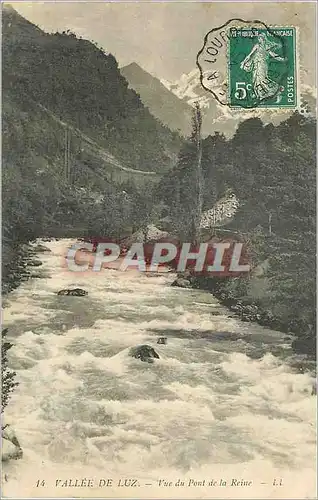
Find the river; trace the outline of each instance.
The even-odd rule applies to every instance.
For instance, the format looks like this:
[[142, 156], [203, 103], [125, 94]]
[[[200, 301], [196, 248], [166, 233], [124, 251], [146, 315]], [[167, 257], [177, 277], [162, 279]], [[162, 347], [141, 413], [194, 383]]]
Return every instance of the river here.
[[[5, 412], [5, 421], [13, 425], [24, 452], [23, 458], [5, 465], [4, 495], [9, 497], [200, 498], [315, 498], [315, 458], [316, 396], [312, 394], [314, 375], [309, 372], [300, 373], [288, 363], [292, 356], [289, 343], [284, 334], [237, 320], [208, 292], [170, 287], [174, 275], [148, 276], [143, 273], [106, 270], [96, 273], [69, 273], [62, 262], [68, 240], [43, 242], [52, 252], [39, 254], [43, 278], [26, 280], [4, 300], [4, 323], [14, 344], [9, 352], [10, 367], [16, 371], [19, 383]], [[140, 344], [151, 344], [160, 356], [152, 365], [128, 356], [129, 348]], [[71, 286], [81, 287], [89, 292], [86, 297], [65, 297], [56, 295], [57, 290]], [[167, 336], [167, 345], [156, 345], [158, 336]], [[132, 479], [130, 486], [118, 486], [118, 480]], [[83, 487], [77, 486], [84, 477]]]

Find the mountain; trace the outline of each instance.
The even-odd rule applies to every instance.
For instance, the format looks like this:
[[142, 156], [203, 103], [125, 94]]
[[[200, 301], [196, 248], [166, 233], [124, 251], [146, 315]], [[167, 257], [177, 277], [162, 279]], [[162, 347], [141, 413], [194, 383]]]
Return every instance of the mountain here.
[[199, 70], [194, 68], [190, 73], [182, 75], [179, 80], [174, 82], [170, 82], [166, 80], [161, 80], [164, 86], [180, 99], [188, 103], [188, 104], [192, 104], [198, 100], [202, 109], [210, 106], [210, 98], [208, 94], [201, 85], [199, 77]]
[[[205, 137], [216, 132], [221, 132], [227, 137], [232, 137], [238, 125], [241, 121], [255, 117], [260, 117], [265, 124], [271, 123], [277, 125], [286, 119], [292, 114], [293, 110], [282, 110], [268, 111], [264, 112], [264, 109], [244, 110], [246, 109], [234, 110], [221, 104], [213, 98], [211, 94], [203, 89], [200, 82], [200, 73], [197, 68], [187, 74], [183, 74], [177, 81], [172, 82], [162, 79], [161, 82], [164, 86], [184, 103], [191, 105], [196, 101], [200, 103], [203, 117], [202, 132]], [[316, 91], [308, 85], [302, 85], [301, 92], [301, 98], [299, 106], [299, 110], [302, 114], [315, 114], [316, 102]], [[305, 103], [309, 106], [309, 113], [308, 108]]]
[[121, 74], [125, 77], [128, 82], [130, 87], [136, 91], [140, 96], [143, 103], [155, 117], [171, 129], [180, 131], [185, 136], [189, 136], [191, 129], [191, 106], [187, 102], [180, 100], [178, 95], [174, 95], [174, 93], [169, 91], [160, 80], [154, 77], [143, 69], [134, 62], [120, 69]]
[[12, 8], [4, 6], [2, 12], [2, 210], [6, 251], [3, 261], [7, 267], [13, 258], [12, 247], [39, 237], [77, 237], [106, 234], [110, 237], [129, 234], [141, 225], [150, 210], [148, 203], [154, 182], [175, 163], [183, 138], [158, 121], [143, 104], [134, 90], [128, 88], [128, 82], [120, 73], [116, 59], [91, 42], [68, 32], [48, 34], [21, 16]]
[[84, 133], [108, 151], [129, 168], [158, 172], [167, 171], [174, 163], [182, 141], [177, 133], [172, 131], [157, 120], [144, 105], [134, 90], [129, 88], [127, 82], [118, 69], [118, 63], [113, 55], [105, 52], [90, 41], [80, 38], [70, 32], [50, 34], [44, 32], [18, 14], [13, 8], [4, 6], [2, 20], [2, 48], [3, 94], [5, 100], [8, 91], [23, 102], [33, 101], [45, 107], [55, 115]]

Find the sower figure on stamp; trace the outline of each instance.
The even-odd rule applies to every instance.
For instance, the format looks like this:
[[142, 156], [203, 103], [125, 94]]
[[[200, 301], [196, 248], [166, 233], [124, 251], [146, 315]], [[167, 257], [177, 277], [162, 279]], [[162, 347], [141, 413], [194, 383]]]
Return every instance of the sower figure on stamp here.
[[280, 45], [276, 42], [269, 40], [266, 34], [262, 33], [258, 37], [258, 41], [250, 52], [241, 63], [240, 67], [247, 72], [253, 72], [253, 88], [255, 95], [260, 99], [264, 99], [274, 97], [278, 92], [280, 87], [278, 83], [268, 77], [269, 61], [270, 57], [278, 61], [285, 61], [285, 59], [274, 52], [274, 48]]

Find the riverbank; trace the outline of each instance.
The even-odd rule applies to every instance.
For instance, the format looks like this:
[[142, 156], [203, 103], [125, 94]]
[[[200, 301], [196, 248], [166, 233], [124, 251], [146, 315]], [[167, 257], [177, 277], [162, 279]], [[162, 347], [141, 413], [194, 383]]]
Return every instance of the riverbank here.
[[[247, 284], [246, 278], [222, 278], [198, 276], [192, 276], [187, 272], [178, 274], [180, 278], [186, 280], [192, 288], [206, 290], [213, 294], [224, 306], [228, 308], [232, 315], [244, 322], [256, 323], [262, 326], [282, 332], [290, 342], [296, 354], [306, 356], [311, 366], [316, 358], [316, 339], [315, 332], [306, 332], [306, 324], [294, 324], [281, 318], [269, 308], [264, 307], [264, 301], [246, 294]], [[7, 295], [22, 283], [30, 278], [41, 278], [45, 277], [41, 269], [41, 263], [38, 259], [37, 253], [50, 251], [45, 245], [44, 239], [40, 245], [37, 241], [26, 243], [16, 242], [4, 248], [4, 257], [3, 262], [7, 264], [6, 269], [3, 270], [2, 291], [3, 295]], [[95, 274], [92, 269], [96, 257], [85, 251], [79, 251], [76, 255], [76, 263], [80, 265], [89, 264], [89, 269], [80, 275]], [[114, 262], [103, 263], [101, 267], [120, 270], [123, 262], [123, 256]], [[167, 268], [162, 266], [159, 274], [167, 272]], [[138, 272], [135, 267], [129, 267], [130, 272]], [[146, 266], [147, 275], [158, 273], [150, 273]]]
[[[81, 477], [80, 472], [85, 467], [86, 477], [94, 479], [92, 489], [67, 487], [66, 496], [132, 498], [136, 493], [129, 487], [124, 493], [116, 486], [120, 478], [134, 477], [139, 481], [138, 496], [142, 498], [167, 497], [182, 498], [193, 497], [193, 490], [173, 486], [177, 480], [206, 480], [211, 477], [231, 482], [234, 477], [251, 478], [254, 483], [247, 489], [241, 490], [223, 487], [221, 496], [235, 498], [289, 498], [312, 498], [316, 474], [314, 461], [315, 417], [316, 399], [312, 392], [314, 378], [309, 372], [301, 373], [289, 365], [290, 347], [280, 333], [233, 317], [210, 292], [199, 289], [179, 289], [172, 287], [173, 273], [150, 276], [145, 273], [122, 272], [110, 269], [84, 275], [66, 272], [63, 261], [69, 241], [51, 241], [46, 244], [52, 251], [37, 255], [47, 279], [26, 281], [8, 295], [3, 319], [13, 345], [10, 351], [9, 367], [17, 372], [17, 386], [5, 410], [6, 420], [14, 429], [23, 450], [23, 457], [4, 463], [3, 471], [7, 476], [3, 493], [9, 497], [35, 497], [44, 495], [34, 479], [34, 469], [45, 483], [45, 495], [56, 497], [62, 493], [53, 480]], [[150, 364], [131, 357], [129, 351], [142, 343], [152, 346], [160, 357]], [[58, 296], [57, 290], [72, 287], [84, 288], [88, 293], [82, 297]], [[196, 496], [202, 498], [220, 498], [220, 489], [196, 487]], [[108, 489], [98, 487], [98, 479], [113, 478], [113, 486]], [[158, 484], [162, 477], [174, 483], [163, 490]], [[274, 476], [283, 478], [283, 487], [272, 486]], [[158, 344], [158, 337], [166, 337], [167, 344]]]
[[10, 242], [3, 245], [2, 252], [3, 257], [2, 260], [2, 294], [6, 295], [18, 287], [24, 281], [28, 280], [31, 274], [27, 264], [31, 261], [33, 254], [30, 244], [23, 242]]
[[295, 323], [283, 319], [276, 314], [269, 308], [264, 306], [265, 301], [252, 297], [246, 293], [248, 282], [246, 278], [223, 278], [196, 276], [189, 279], [191, 287], [210, 291], [219, 301], [231, 311], [234, 316], [245, 322], [254, 322], [262, 326], [279, 331], [288, 336], [291, 341], [292, 347], [297, 354], [306, 356], [311, 364], [315, 363], [316, 357], [316, 332], [308, 330], [307, 325], [301, 322]]
[[36, 240], [34, 241], [26, 242], [16, 241], [6, 242], [2, 248], [2, 295], [6, 296], [11, 292], [20, 286], [23, 282], [27, 281], [31, 278], [36, 279], [45, 277], [41, 269], [42, 263], [39, 259], [39, 253], [47, 252], [51, 251], [44, 245], [39, 245]]

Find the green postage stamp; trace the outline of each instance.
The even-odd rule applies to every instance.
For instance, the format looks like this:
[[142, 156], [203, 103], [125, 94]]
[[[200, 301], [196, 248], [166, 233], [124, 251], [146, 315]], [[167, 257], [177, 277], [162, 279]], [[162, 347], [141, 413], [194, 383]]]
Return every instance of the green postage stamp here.
[[274, 108], [295, 108], [297, 104], [296, 47], [296, 30], [292, 27], [276, 27], [265, 29], [250, 27], [239, 28], [231, 27], [228, 33], [228, 72], [229, 106], [237, 107], [253, 108], [257, 107]]

